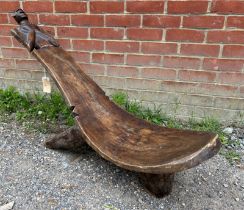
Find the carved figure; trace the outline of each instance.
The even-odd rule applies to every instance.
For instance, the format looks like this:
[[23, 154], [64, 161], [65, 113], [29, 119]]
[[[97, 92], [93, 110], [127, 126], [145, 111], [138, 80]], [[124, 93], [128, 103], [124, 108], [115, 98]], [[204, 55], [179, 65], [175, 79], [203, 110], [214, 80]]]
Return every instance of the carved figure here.
[[59, 45], [57, 41], [51, 36], [37, 26], [29, 22], [28, 17], [25, 12], [21, 9], [18, 9], [12, 16], [16, 21], [19, 25], [20, 26], [16, 29], [18, 34], [21, 39], [20, 41], [25, 45], [30, 52], [34, 49], [39, 49], [43, 47], [52, 46], [58, 47]]

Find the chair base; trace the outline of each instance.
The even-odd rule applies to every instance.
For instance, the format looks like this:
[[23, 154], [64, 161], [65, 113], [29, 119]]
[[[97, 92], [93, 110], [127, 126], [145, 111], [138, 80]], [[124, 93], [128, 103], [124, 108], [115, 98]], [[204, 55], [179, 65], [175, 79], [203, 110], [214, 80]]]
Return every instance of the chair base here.
[[168, 195], [171, 193], [173, 184], [174, 176], [174, 174], [154, 174], [140, 173], [139, 176], [141, 182], [149, 192], [157, 197], [163, 197]]
[[84, 141], [80, 131], [77, 126], [74, 126], [70, 128], [46, 140], [44, 144], [47, 148], [52, 149], [59, 149], [76, 151], [80, 151], [81, 147], [87, 143]]

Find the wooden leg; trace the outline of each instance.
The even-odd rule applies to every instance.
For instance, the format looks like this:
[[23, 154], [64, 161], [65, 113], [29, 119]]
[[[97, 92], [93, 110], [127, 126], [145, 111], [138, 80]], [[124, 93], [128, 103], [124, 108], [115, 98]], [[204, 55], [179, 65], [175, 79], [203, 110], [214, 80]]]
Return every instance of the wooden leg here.
[[44, 144], [47, 148], [54, 149], [63, 149], [68, 150], [79, 151], [81, 147], [85, 144], [85, 141], [84, 141], [80, 131], [76, 126], [74, 126], [70, 128], [61, 133], [54, 136], [46, 140]]
[[172, 190], [173, 181], [174, 177], [174, 174], [152, 174], [140, 173], [139, 176], [142, 183], [146, 188], [146, 189], [157, 197], [163, 197], [167, 195], [169, 195]]

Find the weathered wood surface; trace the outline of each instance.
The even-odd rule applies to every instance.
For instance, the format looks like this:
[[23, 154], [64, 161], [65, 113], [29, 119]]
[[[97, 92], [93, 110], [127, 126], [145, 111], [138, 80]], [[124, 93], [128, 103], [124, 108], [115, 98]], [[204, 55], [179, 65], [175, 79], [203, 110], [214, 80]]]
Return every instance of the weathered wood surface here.
[[47, 148], [52, 149], [60, 149], [67, 150], [80, 151], [85, 142], [79, 128], [75, 126], [72, 127], [66, 130], [65, 131], [50, 137], [44, 143]]
[[205, 132], [199, 132], [166, 128], [154, 125], [143, 120], [138, 119], [120, 108], [112, 102], [109, 99], [90, 77], [87, 76], [74, 61], [72, 57], [65, 52], [62, 48], [52, 47], [38, 49], [32, 52], [40, 62], [44, 65], [51, 75], [67, 100], [68, 104], [74, 108], [73, 112], [77, 113], [76, 120], [88, 144], [94, 148], [101, 156], [126, 169], [142, 172], [154, 173], [158, 174], [163, 173], [171, 173], [183, 170], [195, 166], [216, 154], [220, 145], [216, 134]]
[[[104, 158], [123, 168], [139, 172], [154, 174], [166, 174], [178, 172], [195, 166], [208, 159], [217, 153], [220, 147], [220, 143], [216, 134], [207, 132], [198, 132], [187, 130], [172, 129], [158, 126], [137, 118], [126, 112], [109, 100], [102, 89], [87, 75], [80, 68], [69, 54], [59, 47], [47, 46], [38, 49], [34, 49], [32, 53], [42, 64], [48, 71], [54, 80], [66, 99], [68, 104], [72, 107], [76, 116], [75, 119], [81, 131], [81, 135], [90, 146]], [[21, 43], [25, 42], [16, 28], [12, 33]]]

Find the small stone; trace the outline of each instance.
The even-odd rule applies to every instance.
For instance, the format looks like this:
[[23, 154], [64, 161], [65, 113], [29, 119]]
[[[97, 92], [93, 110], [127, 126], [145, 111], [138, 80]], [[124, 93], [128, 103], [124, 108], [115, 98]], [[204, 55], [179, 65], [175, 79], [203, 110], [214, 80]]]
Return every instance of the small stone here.
[[182, 206], [185, 206], [187, 204], [183, 203], [182, 202]]
[[42, 113], [42, 111], [38, 111], [38, 115], [41, 115]]
[[224, 129], [223, 132], [227, 134], [229, 134], [233, 133], [233, 128], [232, 127], [228, 127]]
[[3, 210], [11, 210], [12, 209], [14, 205], [14, 201], [10, 202], [2, 206], [0, 206], [0, 209]]
[[223, 185], [226, 189], [228, 186], [228, 184], [223, 184]]
[[240, 199], [239, 198], [235, 198], [236, 201], [238, 202]]

